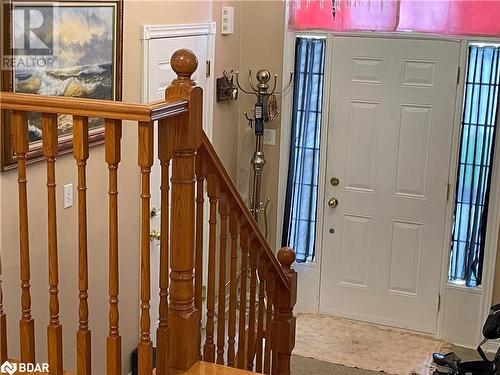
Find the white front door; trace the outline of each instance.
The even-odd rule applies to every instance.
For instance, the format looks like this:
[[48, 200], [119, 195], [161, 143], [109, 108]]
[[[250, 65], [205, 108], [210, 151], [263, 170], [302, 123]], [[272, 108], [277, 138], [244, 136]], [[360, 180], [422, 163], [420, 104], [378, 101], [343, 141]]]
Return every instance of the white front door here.
[[[213, 35], [209, 34], [207, 29], [207, 34], [154, 38], [146, 42], [144, 68], [144, 84], [146, 88], [143, 100], [149, 102], [164, 99], [165, 95], [165, 90], [176, 76], [170, 65], [170, 58], [175, 51], [182, 48], [192, 49], [198, 60], [198, 68], [191, 78], [204, 90], [204, 111], [203, 128], [207, 134], [211, 134], [211, 120], [210, 101], [205, 100], [207, 96], [211, 94], [211, 81], [207, 72], [207, 61], [211, 60], [213, 51]], [[151, 238], [151, 318], [152, 325], [151, 330], [153, 342], [155, 342], [158, 322], [159, 300], [159, 268], [160, 244], [159, 240]], [[157, 129], [155, 125], [155, 142], [154, 146], [155, 162], [151, 171], [151, 232], [160, 233], [160, 219], [161, 215], [160, 194], [161, 171], [157, 155]]]
[[[328, 129], [327, 158], [321, 276], [320, 299], [320, 312], [436, 334], [445, 210], [459, 59], [459, 43], [452, 41], [358, 37], [333, 37], [333, 78]], [[334, 208], [327, 205], [331, 198], [338, 199], [338, 206]], [[329, 181], [333, 176], [339, 179], [337, 187]]]

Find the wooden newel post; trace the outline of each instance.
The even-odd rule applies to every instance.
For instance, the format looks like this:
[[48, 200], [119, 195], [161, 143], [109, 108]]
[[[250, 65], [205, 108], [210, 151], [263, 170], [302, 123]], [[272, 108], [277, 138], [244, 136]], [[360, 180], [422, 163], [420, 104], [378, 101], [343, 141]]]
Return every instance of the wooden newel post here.
[[277, 351], [273, 357], [273, 361], [276, 360], [273, 364], [273, 374], [286, 375], [290, 375], [290, 364], [291, 354], [294, 347], [295, 341], [296, 320], [293, 314], [293, 309], [296, 302], [297, 292], [297, 274], [291, 266], [295, 260], [295, 254], [293, 250], [285, 247], [280, 249], [277, 254], [278, 260], [284, 272], [287, 276], [289, 280], [289, 289], [280, 282], [276, 282], [276, 290], [274, 296], [274, 328], [276, 341], [273, 349]]
[[172, 159], [172, 193], [170, 233], [170, 258], [171, 274], [169, 315], [170, 341], [174, 349], [170, 351], [171, 367], [181, 370], [186, 370], [199, 360], [200, 329], [199, 324], [199, 310], [195, 308], [194, 299], [195, 220], [195, 197], [196, 183], [195, 168], [196, 152], [202, 141], [202, 89], [196, 86], [191, 76], [197, 68], [198, 64], [196, 57], [191, 50], [182, 49], [175, 52], [171, 58], [171, 66], [178, 76], [166, 90], [166, 100], [181, 99], [189, 101], [189, 112], [183, 115], [168, 119], [168, 147], [173, 150]]

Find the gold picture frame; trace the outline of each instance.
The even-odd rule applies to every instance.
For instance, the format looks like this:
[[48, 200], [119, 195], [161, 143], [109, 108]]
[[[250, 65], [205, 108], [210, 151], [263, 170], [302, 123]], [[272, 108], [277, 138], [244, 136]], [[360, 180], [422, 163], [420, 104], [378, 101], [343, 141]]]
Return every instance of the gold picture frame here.
[[[60, 0], [56, 2], [40, 0], [3, 0], [2, 5], [2, 18], [1, 85], [2, 91], [18, 92], [54, 96], [68, 96], [97, 99], [122, 100], [123, 30], [123, 0]], [[12, 146], [10, 111], [1, 111], [1, 170], [14, 168], [16, 164]], [[30, 146], [27, 156], [29, 162], [36, 162], [42, 158], [40, 114], [28, 113]], [[59, 132], [59, 153], [71, 152], [73, 144], [71, 116], [60, 115], [58, 120]], [[89, 144], [101, 144], [104, 137], [104, 120], [97, 118], [89, 118]]]

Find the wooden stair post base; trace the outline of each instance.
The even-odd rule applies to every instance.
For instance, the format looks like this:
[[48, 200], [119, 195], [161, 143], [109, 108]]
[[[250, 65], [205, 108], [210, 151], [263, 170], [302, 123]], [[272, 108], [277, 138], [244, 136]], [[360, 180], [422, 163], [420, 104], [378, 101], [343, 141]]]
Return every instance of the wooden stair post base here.
[[151, 341], [147, 342], [140, 342], [138, 346], [138, 375], [147, 375], [151, 374], [151, 369], [153, 368], [152, 347], [152, 342]]
[[106, 360], [107, 364], [107, 374], [121, 374], [121, 365], [122, 361], [121, 356], [121, 336], [113, 336], [111, 337], [107, 337], [106, 344], [107, 342], [107, 356]]
[[[197, 346], [201, 339], [199, 328], [199, 324], [200, 314], [198, 310], [194, 310], [190, 315], [179, 315], [175, 313], [169, 313], [169, 325], [171, 336], [170, 366], [175, 369], [187, 371], [199, 358], [199, 350]], [[171, 340], [175, 337], [175, 341]], [[177, 338], [183, 338], [180, 340]]]
[[21, 357], [21, 361], [25, 363], [35, 363], [35, 350], [34, 327], [34, 320], [30, 319], [29, 321], [21, 320], [20, 323], [20, 337]]
[[77, 374], [85, 374], [91, 375], [91, 331], [87, 330], [88, 331], [78, 331], [76, 337], [77, 335]]
[[63, 375], [63, 361], [62, 338], [62, 325], [58, 324], [60, 325], [54, 326], [49, 326], [47, 329], [48, 351], [48, 362], [51, 370], [51, 374], [58, 375]]
[[[167, 327], [159, 327], [156, 332], [157, 344], [157, 359], [156, 363], [157, 367], [157, 375], [164, 375], [169, 373], [170, 359], [170, 342], [169, 338], [170, 334], [170, 329]], [[164, 350], [164, 353], [159, 351]]]

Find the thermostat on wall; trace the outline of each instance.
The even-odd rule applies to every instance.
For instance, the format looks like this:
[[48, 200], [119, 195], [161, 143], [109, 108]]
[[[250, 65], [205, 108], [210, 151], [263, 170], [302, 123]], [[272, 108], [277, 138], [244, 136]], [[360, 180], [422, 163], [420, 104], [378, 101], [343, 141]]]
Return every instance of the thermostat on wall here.
[[222, 9], [221, 34], [233, 34], [234, 32], [234, 7], [224, 6], [223, 5]]

